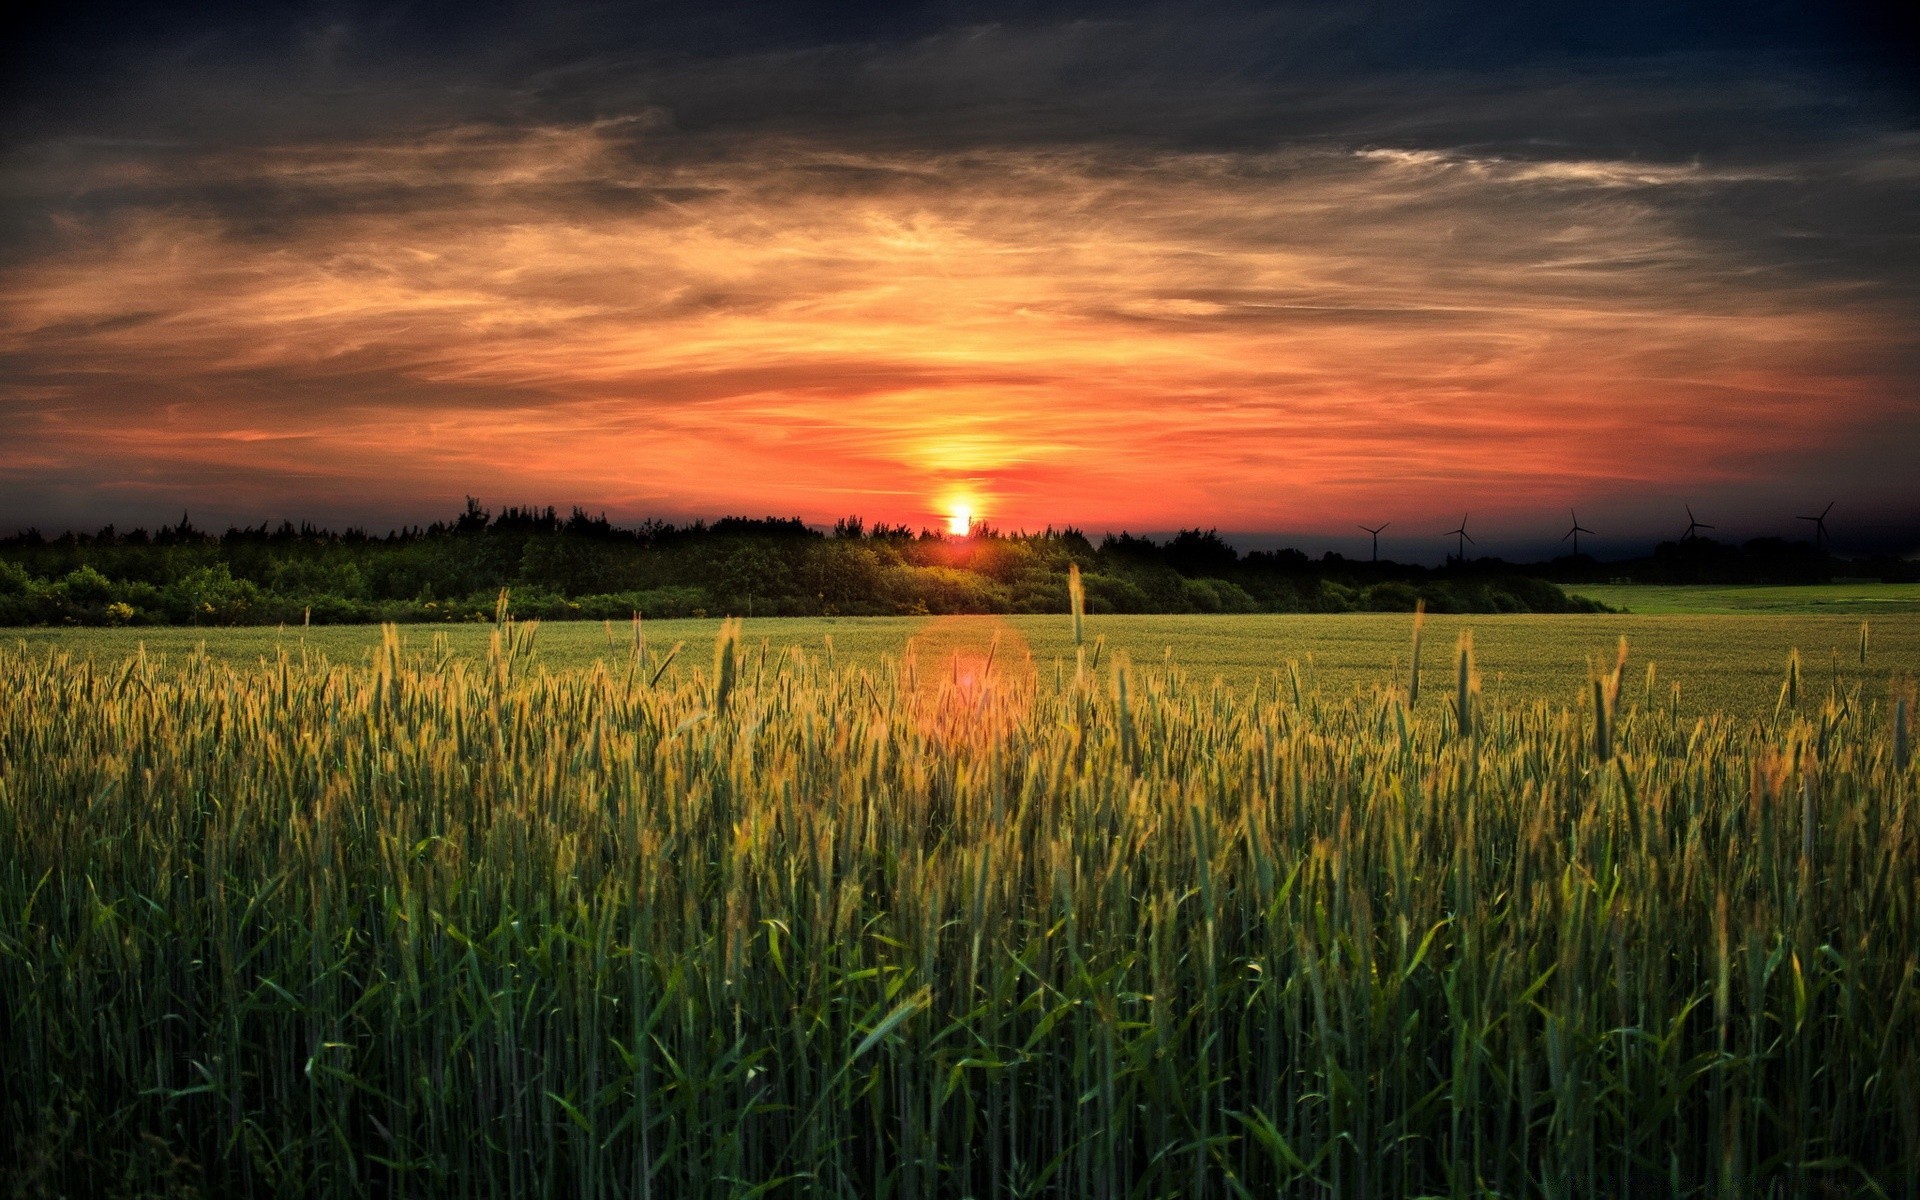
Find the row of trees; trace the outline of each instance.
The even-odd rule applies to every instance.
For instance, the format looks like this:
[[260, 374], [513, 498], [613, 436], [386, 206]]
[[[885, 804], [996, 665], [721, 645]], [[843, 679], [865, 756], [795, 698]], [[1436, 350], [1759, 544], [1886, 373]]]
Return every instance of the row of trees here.
[[1755, 538], [1740, 544], [1724, 543], [1705, 536], [1660, 543], [1649, 557], [1623, 564], [1594, 564], [1593, 573], [1624, 574], [1640, 583], [1685, 584], [1813, 584], [1829, 582], [1837, 575], [1897, 582], [1920, 580], [1920, 563], [1890, 555], [1847, 561], [1836, 559], [1825, 548], [1809, 541], [1794, 541], [1776, 537]]
[[1094, 543], [1074, 529], [1008, 534], [983, 528], [964, 538], [846, 519], [825, 533], [792, 518], [733, 518], [678, 526], [655, 522], [625, 529], [576, 509], [564, 519], [553, 509], [508, 508], [494, 515], [472, 501], [456, 520], [377, 536], [286, 524], [206, 533], [183, 521], [155, 532], [113, 530], [48, 539], [29, 533], [0, 542], [0, 624], [460, 621], [490, 618], [498, 589], [512, 588], [516, 613], [551, 618], [623, 619], [637, 611], [651, 617], [1056, 612], [1067, 609], [1067, 569], [1081, 567], [1092, 612], [1313, 612], [1409, 610], [1421, 599], [1434, 611], [1581, 611], [1596, 607], [1547, 583], [1505, 570], [1428, 569], [1306, 556], [1293, 550], [1239, 554], [1214, 531], [1188, 530], [1164, 542], [1123, 534]]

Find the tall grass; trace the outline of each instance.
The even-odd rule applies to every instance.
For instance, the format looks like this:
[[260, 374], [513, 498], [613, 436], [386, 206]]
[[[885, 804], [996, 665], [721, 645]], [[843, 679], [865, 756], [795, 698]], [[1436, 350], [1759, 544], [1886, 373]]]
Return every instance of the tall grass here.
[[1590, 736], [1585, 703], [1513, 705], [1478, 689], [1463, 645], [1454, 706], [1409, 711], [1397, 681], [1334, 695], [1294, 670], [1247, 695], [1189, 682], [1171, 663], [1050, 677], [1007, 658], [981, 676], [845, 669], [799, 654], [752, 662], [729, 632], [707, 672], [539, 669], [531, 630], [503, 618], [485, 664], [387, 638], [370, 669], [287, 658], [244, 671], [199, 658], [164, 672], [143, 655], [115, 667], [0, 648], [0, 1170], [18, 1193], [541, 1196], [1920, 1196], [1920, 821], [1902, 719], [1858, 691], [1795, 698], [1772, 721], [1680, 720], [1605, 687], [1607, 735]]
[[1070, 563], [1068, 585], [1069, 603], [1073, 634], [1073, 643], [1077, 648], [1083, 644], [1085, 601], [1084, 585], [1078, 563]]

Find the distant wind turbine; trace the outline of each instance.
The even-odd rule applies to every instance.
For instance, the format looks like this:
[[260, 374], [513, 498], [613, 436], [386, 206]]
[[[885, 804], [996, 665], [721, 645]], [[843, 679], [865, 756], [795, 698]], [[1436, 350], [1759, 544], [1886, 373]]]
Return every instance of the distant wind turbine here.
[[1795, 519], [1813, 522], [1815, 526], [1816, 549], [1825, 549], [1828, 544], [1828, 536], [1824, 522], [1826, 516], [1834, 506], [1834, 502], [1830, 502], [1817, 516], [1800, 516]]
[[1364, 525], [1357, 526], [1372, 535], [1372, 561], [1378, 562], [1378, 539], [1379, 533], [1389, 526], [1391, 522], [1387, 522], [1378, 527], [1368, 527]]
[[1569, 509], [1572, 516], [1572, 526], [1568, 533], [1562, 537], [1563, 542], [1571, 538], [1573, 545], [1573, 556], [1577, 558], [1580, 553], [1578, 535], [1583, 532], [1591, 535], [1595, 532], [1579, 524], [1576, 511]]
[[1690, 505], [1685, 507], [1690, 520], [1681, 540], [1692, 540], [1698, 537], [1697, 530], [1716, 528], [1711, 525], [1698, 522], [1692, 513]]
[[1464, 563], [1464, 549], [1465, 545], [1474, 541], [1466, 531], [1466, 525], [1469, 514], [1463, 513], [1462, 523], [1455, 531], [1447, 531], [1451, 535], [1457, 535], [1459, 540], [1457, 560]]

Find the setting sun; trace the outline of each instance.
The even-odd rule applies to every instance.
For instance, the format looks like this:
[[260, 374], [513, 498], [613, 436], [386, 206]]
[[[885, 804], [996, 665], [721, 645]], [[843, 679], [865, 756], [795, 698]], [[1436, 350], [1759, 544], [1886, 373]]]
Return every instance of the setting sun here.
[[947, 522], [947, 530], [950, 534], [963, 537], [968, 535], [972, 526], [972, 512], [970, 506], [962, 503], [953, 507]]

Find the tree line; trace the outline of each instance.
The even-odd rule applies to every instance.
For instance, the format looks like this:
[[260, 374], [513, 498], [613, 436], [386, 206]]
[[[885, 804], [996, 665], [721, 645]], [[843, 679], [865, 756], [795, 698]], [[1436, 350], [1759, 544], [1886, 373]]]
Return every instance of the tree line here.
[[794, 518], [736, 518], [676, 525], [652, 520], [625, 528], [576, 508], [564, 518], [553, 508], [506, 507], [495, 514], [472, 499], [456, 519], [379, 535], [284, 523], [210, 533], [187, 520], [154, 531], [106, 529], [47, 538], [31, 531], [0, 540], [0, 624], [237, 624], [473, 621], [491, 619], [500, 588], [510, 589], [516, 614], [549, 619], [624, 619], [637, 612], [653, 618], [1055, 612], [1066, 611], [1068, 568], [1081, 567], [1090, 611], [1100, 613], [1205, 613], [1407, 611], [1420, 601], [1437, 612], [1596, 611], [1600, 606], [1501, 564], [1455, 564], [1439, 569], [1308, 556], [1296, 550], [1238, 552], [1213, 530], [1189, 529], [1163, 541], [1124, 533], [1094, 542], [1074, 528], [1008, 533], [980, 526], [965, 538], [848, 518], [823, 531]]

